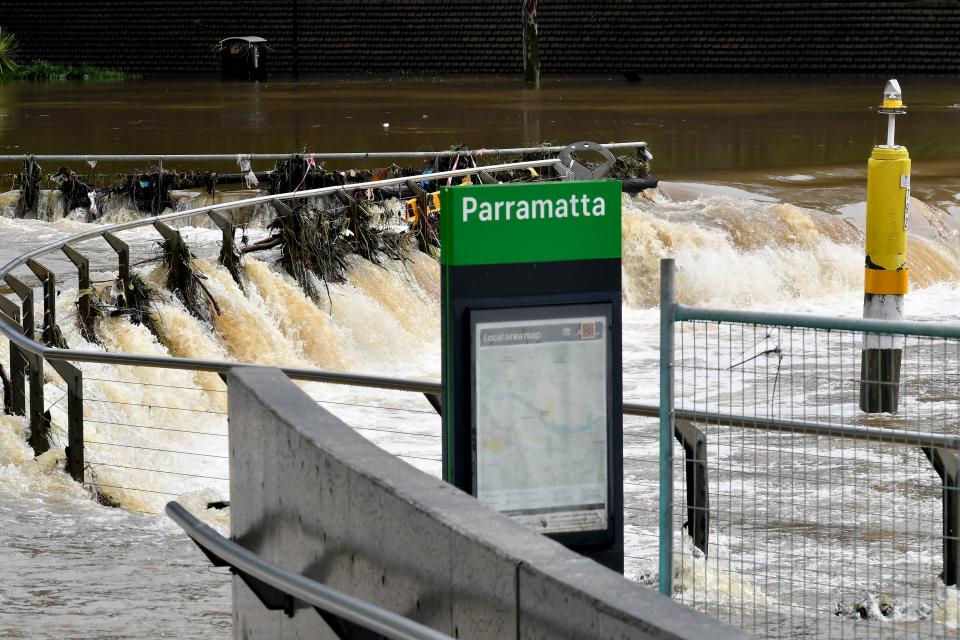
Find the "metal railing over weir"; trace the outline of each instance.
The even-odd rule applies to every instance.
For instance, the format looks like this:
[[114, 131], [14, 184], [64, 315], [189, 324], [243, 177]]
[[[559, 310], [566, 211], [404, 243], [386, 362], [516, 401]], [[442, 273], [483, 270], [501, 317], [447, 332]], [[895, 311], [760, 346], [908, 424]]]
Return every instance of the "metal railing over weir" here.
[[[426, 151], [367, 152], [312, 152], [290, 153], [232, 153], [184, 154], [0, 154], [0, 162], [9, 162], [26, 160], [43, 161], [84, 162], [115, 162], [192, 161], [204, 162], [213, 161], [236, 161], [240, 156], [253, 161], [259, 160], [274, 161], [288, 159], [292, 156], [311, 157], [317, 160], [410, 159], [432, 159], [440, 157], [471, 157], [476, 158], [520, 155], [534, 153], [560, 153], [566, 146], [548, 145], [550, 146]], [[599, 144], [608, 150], [647, 149], [647, 143], [642, 141]]]

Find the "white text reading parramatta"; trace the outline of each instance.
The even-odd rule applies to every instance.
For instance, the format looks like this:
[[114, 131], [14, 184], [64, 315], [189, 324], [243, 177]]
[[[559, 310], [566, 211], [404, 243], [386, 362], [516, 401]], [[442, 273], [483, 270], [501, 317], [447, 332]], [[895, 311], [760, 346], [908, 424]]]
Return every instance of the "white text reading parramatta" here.
[[472, 196], [463, 197], [462, 208], [463, 222], [468, 222], [471, 218], [483, 222], [540, 219], [578, 217], [603, 217], [606, 212], [606, 203], [604, 198], [573, 194], [568, 198], [523, 200], [514, 200], [487, 202], [480, 202]]

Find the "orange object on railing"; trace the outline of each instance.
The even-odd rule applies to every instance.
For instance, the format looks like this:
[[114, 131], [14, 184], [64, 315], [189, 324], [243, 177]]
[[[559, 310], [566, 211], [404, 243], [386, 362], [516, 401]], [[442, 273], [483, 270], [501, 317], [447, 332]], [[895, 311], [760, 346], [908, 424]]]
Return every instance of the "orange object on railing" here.
[[[417, 198], [413, 198], [405, 201], [405, 218], [407, 223], [412, 224], [418, 224], [421, 213]], [[432, 206], [428, 206], [427, 214], [439, 213], [440, 209], [440, 200], [438, 191], [430, 194], [432, 201]]]

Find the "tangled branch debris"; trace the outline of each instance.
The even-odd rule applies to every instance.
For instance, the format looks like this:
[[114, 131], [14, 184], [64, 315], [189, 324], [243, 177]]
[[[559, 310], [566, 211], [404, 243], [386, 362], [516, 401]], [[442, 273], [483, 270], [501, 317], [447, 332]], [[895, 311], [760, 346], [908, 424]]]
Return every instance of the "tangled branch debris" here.
[[72, 211], [79, 208], [85, 210], [85, 218], [87, 222], [91, 221], [91, 203], [90, 194], [92, 189], [79, 178], [73, 171], [61, 166], [56, 173], [51, 176], [52, 180], [57, 183], [62, 194], [63, 206], [63, 216], [67, 216]]
[[17, 203], [16, 210], [17, 218], [36, 217], [37, 209], [40, 193], [41, 169], [40, 165], [32, 159], [25, 159], [22, 164], [22, 172], [18, 175], [20, 196]]
[[69, 346], [58, 324], [53, 324], [45, 327], [42, 332], [41, 337], [41, 341], [46, 345], [53, 348], [64, 349], [68, 349]]
[[[273, 170], [263, 177], [270, 178], [269, 194], [277, 194], [312, 189], [340, 186], [382, 180], [399, 177], [412, 177], [422, 175], [425, 168], [400, 167], [394, 164], [380, 169], [351, 169], [339, 171], [327, 171], [322, 163], [314, 160], [310, 154], [294, 154], [289, 159], [277, 161]], [[435, 162], [426, 162], [426, 170], [435, 171]], [[438, 161], [449, 159], [439, 157]], [[259, 180], [262, 175], [257, 174]]]
[[616, 179], [646, 178], [650, 177], [648, 164], [646, 160], [638, 156], [621, 155], [617, 157], [615, 162], [609, 173], [609, 178]]
[[211, 323], [211, 308], [219, 316], [221, 311], [216, 301], [203, 282], [207, 278], [195, 267], [192, 253], [178, 232], [161, 241], [161, 261], [167, 266], [166, 288], [177, 296], [191, 314], [207, 323]]
[[237, 248], [235, 243], [231, 242], [230, 243], [224, 242], [221, 246], [219, 257], [219, 263], [225, 267], [242, 292], [245, 290], [244, 284], [243, 271], [241, 267], [242, 254]]
[[158, 295], [138, 274], [130, 274], [128, 287], [124, 291], [124, 284], [121, 278], [117, 278], [114, 285], [122, 292], [117, 295], [114, 303], [115, 307], [111, 314], [112, 316], [127, 315], [132, 323], [145, 326], [151, 333], [159, 339], [160, 333], [154, 313], [153, 301], [157, 299]]
[[304, 204], [287, 211], [281, 211], [269, 227], [272, 236], [279, 240], [280, 252], [279, 263], [300, 285], [307, 294], [316, 299], [319, 295], [313, 276], [326, 283], [342, 283], [346, 281], [345, 273], [348, 266], [347, 256], [353, 251], [348, 235], [341, 233], [343, 224], [327, 211], [314, 216]]
[[381, 249], [380, 233], [372, 224], [372, 216], [367, 209], [365, 204], [360, 203], [356, 197], [344, 191], [337, 192], [338, 199], [344, 204], [341, 227], [341, 233], [347, 236], [351, 251], [376, 264], [380, 262], [378, 256]]
[[121, 508], [121, 503], [104, 491], [99, 475], [94, 465], [87, 465], [84, 470], [84, 477], [87, 478], [87, 488], [91, 493], [94, 500], [101, 505], [113, 508]]
[[[102, 344], [97, 335], [96, 327], [99, 321], [104, 315], [105, 307], [93, 293], [93, 291], [81, 291], [78, 297], [77, 310], [77, 320], [82, 338], [92, 344]], [[85, 296], [87, 300], [86, 304], [82, 303]]]

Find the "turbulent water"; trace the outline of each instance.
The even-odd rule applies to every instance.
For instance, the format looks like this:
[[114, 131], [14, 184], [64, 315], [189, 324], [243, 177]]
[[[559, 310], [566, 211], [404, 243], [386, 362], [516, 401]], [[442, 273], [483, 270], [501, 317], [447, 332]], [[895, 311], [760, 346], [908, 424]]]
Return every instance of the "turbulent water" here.
[[[160, 512], [167, 500], [178, 499], [222, 531], [229, 529], [229, 510], [207, 509], [207, 503], [228, 499], [225, 387], [216, 375], [190, 372], [84, 364], [87, 477], [122, 509], [98, 505], [62, 472], [65, 421], [62, 381], [48, 369], [46, 395], [58, 434], [55, 448], [35, 461], [26, 443], [21, 419], [0, 417], [0, 587], [0, 631], [11, 637], [229, 637], [230, 629], [229, 576], [211, 569]], [[829, 212], [797, 206], [772, 197], [695, 185], [665, 184], [661, 190], [624, 199], [624, 398], [656, 403], [658, 372], [658, 277], [660, 257], [676, 257], [680, 300], [691, 304], [859, 315], [862, 302], [862, 203], [852, 201]], [[169, 294], [155, 304], [160, 337], [120, 316], [100, 323], [101, 346], [84, 342], [75, 325], [73, 269], [60, 259], [48, 262], [60, 275], [59, 321], [72, 348], [245, 361], [439, 379], [439, 268], [433, 260], [415, 251], [406, 262], [352, 262], [347, 285], [334, 285], [318, 300], [310, 300], [290, 277], [278, 271], [269, 253], [245, 260], [243, 290], [215, 260], [219, 231], [185, 226], [180, 230], [199, 257], [198, 263], [221, 310], [209, 327], [191, 315]], [[302, 383], [305, 391], [372, 441], [429, 473], [440, 474], [440, 421], [425, 400], [415, 395]], [[914, 226], [908, 250], [914, 287], [907, 304], [909, 317], [956, 321], [960, 299], [960, 240], [950, 212], [915, 200], [910, 211]], [[627, 420], [626, 485], [627, 527], [627, 576], [649, 584], [656, 572], [656, 427], [650, 420]], [[0, 217], [0, 262], [46, 241], [90, 228], [79, 220], [25, 221]], [[694, 564], [677, 574], [680, 585], [710, 584], [756, 602], [755, 587], [738, 576]], [[108, 286], [115, 257], [106, 245], [93, 240], [81, 247], [92, 259], [99, 286]], [[133, 246], [135, 263], [156, 253], [154, 233], [135, 229], [121, 235]], [[140, 274], [159, 287], [164, 273], [154, 265], [142, 264]], [[0, 345], [0, 362], [9, 358], [6, 343]]]

